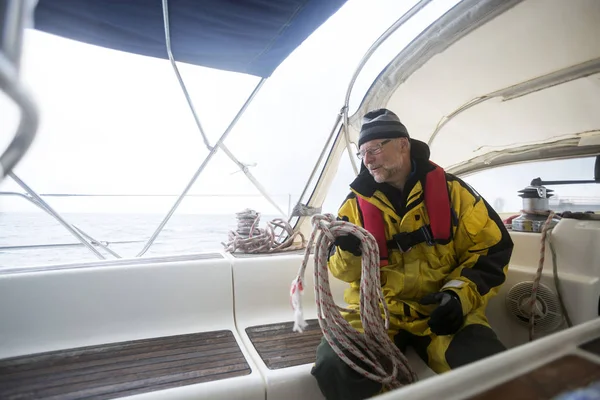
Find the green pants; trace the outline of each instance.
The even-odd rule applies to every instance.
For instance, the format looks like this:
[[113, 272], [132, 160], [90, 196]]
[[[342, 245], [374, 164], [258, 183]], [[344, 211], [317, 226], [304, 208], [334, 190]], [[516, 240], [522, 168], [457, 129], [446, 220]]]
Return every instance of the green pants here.
[[[506, 349], [504, 345], [499, 341], [494, 331], [485, 325], [474, 324], [466, 326], [454, 335], [441, 337], [435, 336], [417, 336], [401, 330], [394, 338], [395, 343], [404, 353], [408, 345], [412, 346], [418, 355], [437, 373], [444, 372], [437, 367], [440, 363], [433, 360], [444, 357], [445, 363], [453, 369], [498, 353]], [[311, 372], [316, 379], [320, 389], [327, 400], [359, 400], [375, 396], [382, 391], [382, 385], [370, 380], [356, 372], [337, 356], [324, 337], [316, 350], [316, 362]], [[441, 347], [438, 338], [446, 338], [447, 346]], [[350, 355], [349, 357], [355, 362], [359, 361]]]

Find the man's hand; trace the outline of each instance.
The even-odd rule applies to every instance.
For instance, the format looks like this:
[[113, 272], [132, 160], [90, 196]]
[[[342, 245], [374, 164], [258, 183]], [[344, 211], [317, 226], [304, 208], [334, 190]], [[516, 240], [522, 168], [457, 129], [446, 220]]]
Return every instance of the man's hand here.
[[462, 326], [464, 320], [461, 303], [457, 294], [452, 291], [443, 291], [426, 295], [420, 300], [420, 304], [424, 305], [439, 304], [437, 308], [431, 313], [428, 324], [432, 332], [437, 335], [451, 335], [457, 332]]
[[340, 236], [335, 239], [334, 245], [338, 247], [342, 250], [347, 251], [351, 253], [356, 256], [361, 256], [362, 252], [360, 247], [361, 241], [355, 235], [347, 234], [349, 235]]
[[[362, 252], [360, 247], [361, 241], [356, 236], [349, 234], [345, 234], [347, 235], [337, 237], [334, 242], [334, 245], [340, 248], [341, 250], [349, 252], [356, 256], [361, 256]], [[339, 221], [349, 222], [349, 218], [346, 216], [340, 217], [335, 218]]]

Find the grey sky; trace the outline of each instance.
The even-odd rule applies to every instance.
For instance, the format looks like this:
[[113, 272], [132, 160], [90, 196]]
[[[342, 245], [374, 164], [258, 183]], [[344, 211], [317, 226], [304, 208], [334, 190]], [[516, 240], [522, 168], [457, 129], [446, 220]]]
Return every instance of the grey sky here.
[[[37, 32], [27, 32], [22, 71], [22, 75], [37, 99], [42, 113], [42, 122], [36, 141], [15, 172], [38, 192], [179, 194], [207, 153], [169, 63], [165, 61], [99, 48]], [[414, 3], [383, 0], [372, 2], [351, 0], [286, 60], [267, 82], [225, 143], [241, 161], [258, 164], [251, 170], [286, 209], [289, 195], [299, 194], [341, 105], [349, 79], [364, 52], [385, 29]], [[258, 81], [255, 77], [180, 64], [179, 66], [211, 143], [215, 142]], [[237, 167], [220, 151], [190, 193], [258, 193], [241, 173], [234, 173]], [[439, 0], [395, 37], [388, 45], [402, 46], [453, 3]], [[60, 209], [80, 210], [87, 209], [130, 210], [126, 200], [110, 199], [61, 200], [53, 198], [52, 202]], [[359, 81], [355, 93], [359, 100], [372, 79], [394, 54], [383, 48]], [[1, 99], [2, 132], [11, 133], [16, 123], [16, 115], [6, 100]], [[147, 203], [148, 209], [161, 213], [174, 199], [145, 200], [129, 198], [134, 209], [144, 208], [140, 203]], [[0, 199], [3, 210], [21, 208], [19, 201]], [[2, 190], [19, 189], [8, 179], [2, 183]], [[209, 208], [215, 210], [224, 202], [211, 202]]]
[[[30, 151], [15, 171], [38, 192], [137, 194], [177, 194], [181, 192], [207, 153], [168, 61], [155, 59], [99, 48], [37, 32], [27, 32], [22, 75], [36, 97], [42, 112], [41, 128]], [[289, 194], [295, 200], [301, 191], [341, 106], [351, 76], [364, 53], [376, 38], [415, 2], [351, 0], [287, 59], [268, 81], [225, 143], [242, 162], [258, 164], [250, 170], [273, 196], [283, 209], [287, 210]], [[258, 81], [256, 77], [178, 64], [210, 141], [215, 142]], [[439, 0], [434, 2], [384, 44], [367, 65], [356, 84], [351, 105], [355, 108], [372, 81], [393, 56], [417, 34], [457, 1]], [[50, 202], [60, 211], [147, 212], [165, 213], [175, 199], [106, 198], [63, 199], [51, 198]], [[223, 153], [219, 151], [190, 193], [258, 194], [250, 182]], [[272, 214], [273, 210], [258, 198], [193, 198], [181, 205], [184, 212], [234, 212], [250, 205]], [[0, 148], [5, 146], [16, 125], [17, 114], [5, 98], [0, 97]], [[324, 211], [333, 212], [347, 191], [347, 184], [352, 175], [348, 160], [344, 159], [331, 196]], [[0, 210], [33, 210], [28, 204], [0, 197]], [[8, 177], [0, 186], [0, 190], [20, 190]]]

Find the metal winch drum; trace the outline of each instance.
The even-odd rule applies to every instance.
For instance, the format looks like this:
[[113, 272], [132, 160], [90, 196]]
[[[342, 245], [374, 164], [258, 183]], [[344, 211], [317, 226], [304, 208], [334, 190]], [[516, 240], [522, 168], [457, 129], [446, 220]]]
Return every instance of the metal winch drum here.
[[[524, 232], [541, 232], [542, 229], [548, 217], [549, 207], [549, 199], [552, 195], [553, 190], [547, 188], [543, 186], [527, 186], [526, 188], [519, 191], [519, 195], [523, 200], [522, 214], [512, 220], [512, 230]], [[550, 224], [550, 228], [554, 226], [559, 222], [558, 218], [553, 218]]]

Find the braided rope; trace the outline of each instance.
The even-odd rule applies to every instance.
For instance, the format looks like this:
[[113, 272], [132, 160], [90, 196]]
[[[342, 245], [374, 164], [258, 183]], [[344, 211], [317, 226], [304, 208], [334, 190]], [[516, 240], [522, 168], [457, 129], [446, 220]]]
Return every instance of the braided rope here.
[[[221, 244], [225, 247], [225, 251], [233, 253], [238, 250], [244, 253], [269, 253], [298, 250], [304, 248], [305, 244], [305, 239], [301, 232], [294, 232], [293, 228], [287, 221], [277, 218], [267, 222], [266, 230], [258, 228], [260, 217], [260, 213], [250, 209], [246, 209], [236, 214], [238, 221], [238, 226], [237, 230], [229, 232], [228, 237], [229, 241]], [[300, 236], [302, 240], [300, 244], [293, 246], [292, 245], [296, 236]], [[278, 236], [274, 233], [277, 228], [281, 228], [281, 232]], [[284, 240], [280, 240], [286, 232], [287, 236]]]
[[[319, 324], [327, 341], [338, 357], [354, 370], [371, 380], [380, 383], [389, 389], [394, 389], [416, 381], [417, 377], [410, 367], [406, 358], [390, 338], [387, 332], [389, 325], [389, 311], [380, 285], [379, 254], [378, 246], [373, 236], [362, 228], [348, 222], [336, 220], [332, 214], [314, 215], [311, 220], [313, 227], [302, 264], [290, 290], [291, 301], [295, 314], [294, 331], [302, 332], [306, 325], [303, 317], [300, 296], [303, 290], [304, 276], [313, 243], [315, 243], [314, 266], [315, 297]], [[364, 333], [359, 333], [341, 316], [340, 311], [353, 312], [357, 311], [340, 307], [334, 303], [330, 288], [327, 261], [329, 250], [336, 237], [349, 234], [353, 235], [361, 240], [362, 258], [360, 293], [360, 316]], [[369, 371], [358, 365], [346, 355], [342, 348], [368, 367]]]
[[532, 287], [532, 291], [529, 303], [530, 310], [529, 323], [529, 340], [532, 341], [534, 337], [534, 324], [536, 307], [537, 292], [541, 278], [545, 260], [546, 240], [550, 225], [555, 215], [555, 211], [551, 211], [543, 213], [539, 212], [535, 213], [539, 215], [548, 215], [548, 216], [542, 228], [541, 235], [541, 241], [540, 256], [538, 266]]

